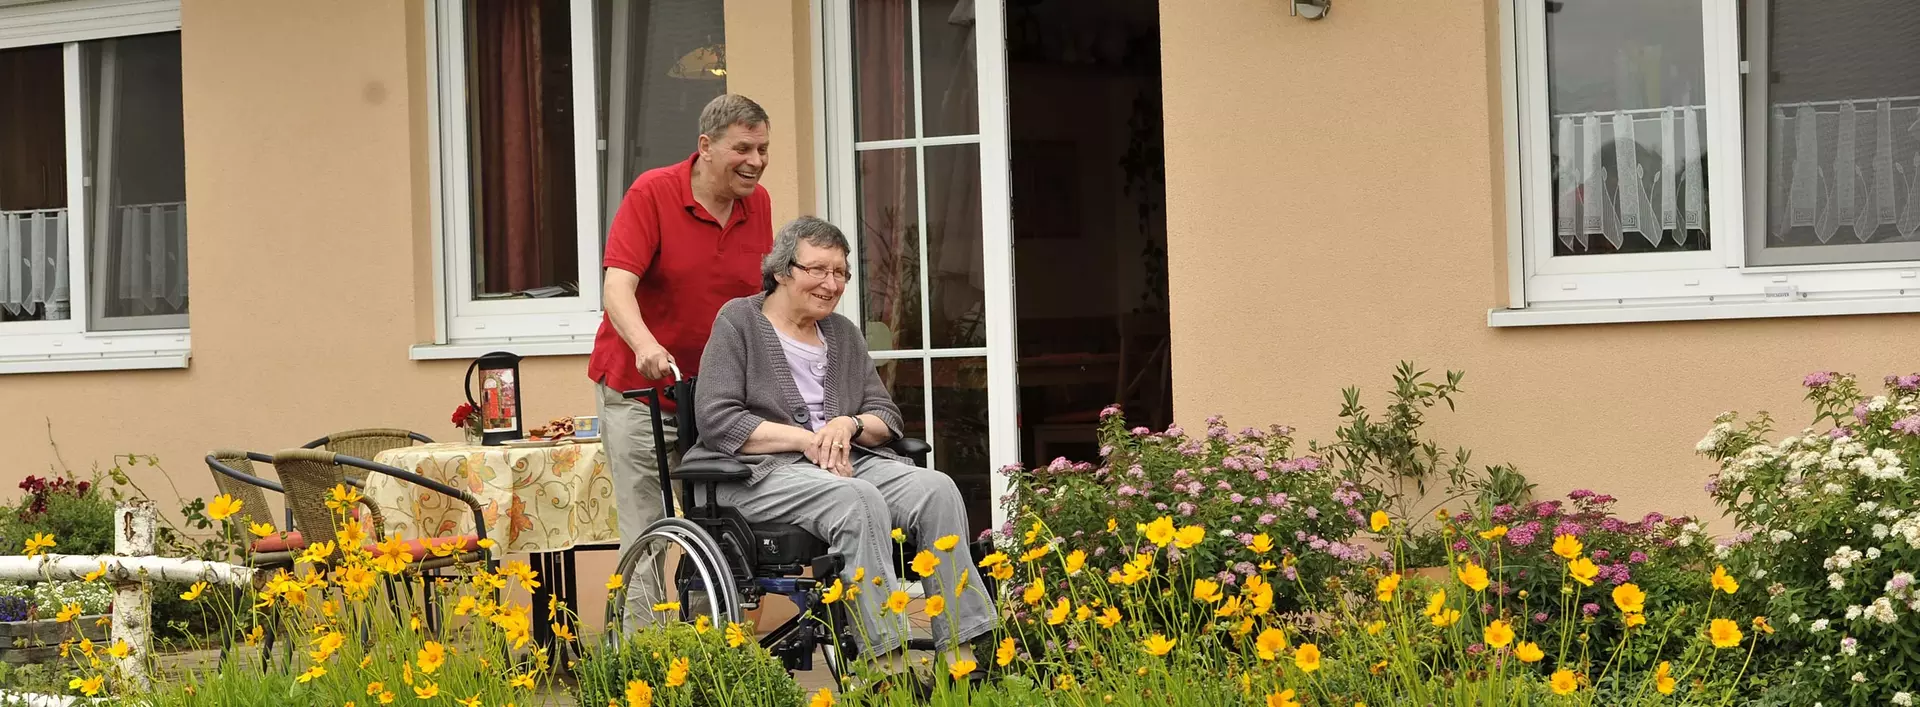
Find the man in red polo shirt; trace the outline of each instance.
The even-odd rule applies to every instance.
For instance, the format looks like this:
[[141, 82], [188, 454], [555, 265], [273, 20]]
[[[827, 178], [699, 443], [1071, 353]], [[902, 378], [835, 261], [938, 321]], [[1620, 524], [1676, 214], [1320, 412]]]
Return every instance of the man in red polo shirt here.
[[[629, 188], [616, 215], [604, 249], [603, 321], [597, 333], [588, 371], [597, 388], [603, 435], [615, 488], [622, 551], [664, 513], [648, 404], [622, 397], [623, 391], [671, 385], [671, 363], [685, 376], [694, 376], [719, 308], [729, 300], [758, 293], [761, 283], [760, 262], [772, 245], [771, 201], [759, 180], [767, 164], [769, 118], [763, 109], [749, 98], [728, 94], [714, 99], [702, 110], [697, 151], [684, 162], [644, 172]], [[675, 428], [665, 427], [670, 454]], [[629, 614], [649, 612], [630, 605]], [[672, 401], [662, 401], [664, 409], [672, 412]]]

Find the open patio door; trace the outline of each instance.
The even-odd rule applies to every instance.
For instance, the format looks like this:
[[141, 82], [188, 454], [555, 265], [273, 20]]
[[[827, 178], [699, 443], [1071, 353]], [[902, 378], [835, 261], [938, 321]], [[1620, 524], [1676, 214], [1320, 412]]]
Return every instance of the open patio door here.
[[909, 422], [908, 435], [926, 439], [933, 447], [933, 467], [952, 475], [967, 500], [975, 532], [1005, 521], [998, 503], [1006, 480], [994, 470], [1019, 461], [1003, 11], [1003, 0], [816, 0], [820, 87], [826, 215], [854, 241], [853, 278], [841, 312], [862, 324], [881, 373]]

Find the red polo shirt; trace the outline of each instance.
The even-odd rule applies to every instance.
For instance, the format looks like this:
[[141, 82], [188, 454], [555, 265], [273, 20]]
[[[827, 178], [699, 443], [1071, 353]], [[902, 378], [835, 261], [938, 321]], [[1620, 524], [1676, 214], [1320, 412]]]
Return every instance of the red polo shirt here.
[[[642, 316], [650, 332], [670, 353], [684, 375], [695, 376], [719, 308], [728, 301], [760, 292], [762, 259], [772, 248], [771, 200], [764, 187], [757, 187], [749, 198], [736, 201], [727, 224], [722, 224], [695, 200], [690, 184], [695, 155], [680, 163], [644, 172], [629, 188], [616, 215], [605, 246], [604, 267], [619, 268], [640, 276], [636, 295]], [[636, 368], [636, 355], [603, 314], [589, 363], [589, 378], [619, 391], [665, 386], [670, 382], [646, 379]]]

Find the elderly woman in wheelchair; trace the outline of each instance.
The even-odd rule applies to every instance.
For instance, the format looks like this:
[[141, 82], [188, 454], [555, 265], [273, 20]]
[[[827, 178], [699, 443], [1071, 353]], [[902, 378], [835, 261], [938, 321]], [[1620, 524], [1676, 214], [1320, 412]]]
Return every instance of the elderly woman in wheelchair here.
[[858, 625], [859, 651], [892, 672], [905, 668], [905, 619], [886, 604], [903, 587], [896, 573], [898, 548], [892, 534], [896, 528], [941, 561], [921, 578], [927, 596], [944, 595], [946, 612], [931, 623], [936, 646], [971, 660], [970, 642], [994, 630], [998, 619], [965, 540], [969, 530], [962, 496], [949, 475], [915, 465], [889, 446], [902, 438], [904, 422], [875, 368], [859, 328], [834, 311], [847, 285], [849, 244], [837, 226], [805, 216], [783, 226], [762, 265], [764, 293], [730, 302], [720, 310], [703, 356], [692, 412], [699, 436], [684, 456], [683, 470], [725, 461], [751, 470], [747, 478], [708, 487], [717, 505], [739, 512], [749, 523], [794, 525], [828, 544], [828, 552], [844, 559], [839, 579], [862, 590], [844, 592]]

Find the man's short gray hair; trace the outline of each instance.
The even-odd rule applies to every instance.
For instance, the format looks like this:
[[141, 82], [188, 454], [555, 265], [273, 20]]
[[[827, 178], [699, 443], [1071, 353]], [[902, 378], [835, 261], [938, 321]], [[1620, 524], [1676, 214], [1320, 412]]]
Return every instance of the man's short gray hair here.
[[713, 141], [719, 141], [731, 126], [737, 124], [750, 129], [769, 123], [769, 117], [762, 107], [752, 100], [744, 96], [730, 93], [716, 97], [705, 106], [700, 115], [699, 126], [701, 134]]
[[819, 248], [837, 250], [844, 255], [851, 255], [850, 244], [842, 231], [830, 222], [813, 216], [802, 216], [783, 225], [775, 236], [773, 248], [763, 260], [762, 268], [764, 292], [772, 292], [778, 284], [777, 276], [789, 273], [797, 264], [798, 245], [803, 241]]

